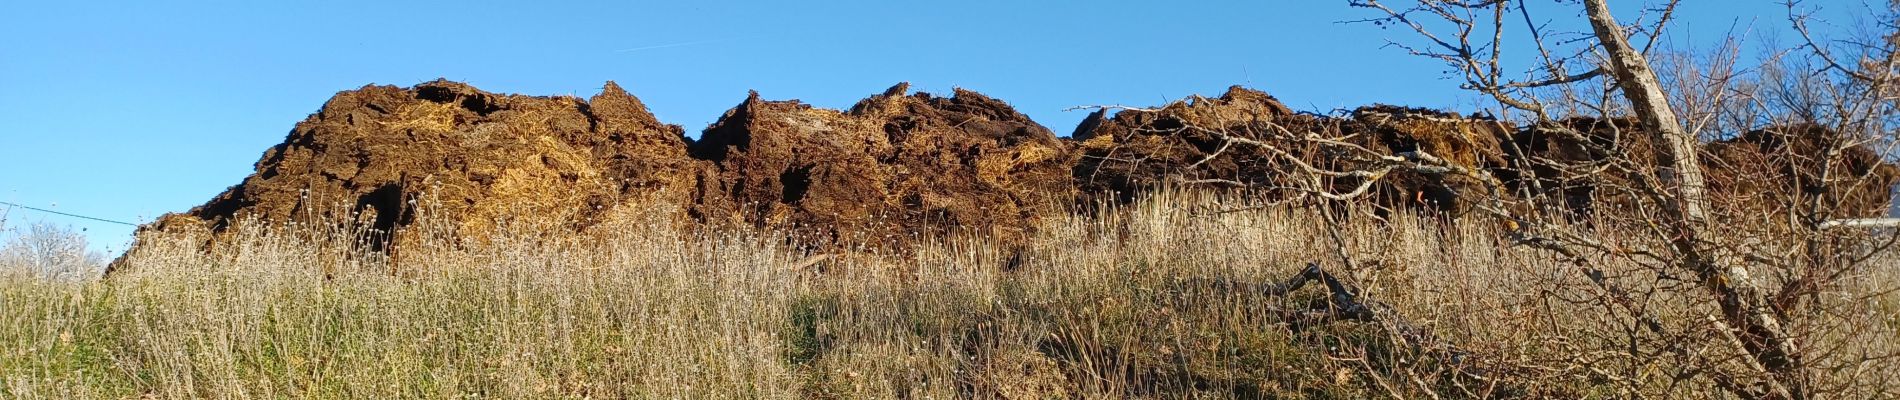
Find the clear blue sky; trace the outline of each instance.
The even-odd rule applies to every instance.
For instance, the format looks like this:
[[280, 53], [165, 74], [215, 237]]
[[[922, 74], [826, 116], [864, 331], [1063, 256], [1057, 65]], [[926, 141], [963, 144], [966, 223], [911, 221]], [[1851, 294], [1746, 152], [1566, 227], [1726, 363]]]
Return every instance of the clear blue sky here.
[[[408, 85], [444, 76], [496, 92], [590, 96], [612, 79], [645, 101], [662, 120], [685, 126], [692, 136], [753, 89], [770, 99], [800, 99], [824, 107], [844, 107], [902, 80], [916, 90], [944, 93], [954, 86], [976, 90], [1007, 101], [1058, 133], [1067, 134], [1084, 113], [1061, 110], [1087, 104], [1153, 105], [1192, 94], [1215, 95], [1234, 83], [1266, 90], [1297, 108], [1323, 111], [1379, 102], [1466, 110], [1471, 103], [1434, 63], [1380, 48], [1386, 37], [1403, 38], [1404, 32], [1336, 22], [1368, 16], [1338, 0], [1177, 2], [1091, 1], [820, 2], [736, 1], [607, 2], [283, 1], [160, 2], [12, 1], [0, 3], [0, 147], [0, 200], [137, 223], [200, 204], [249, 174], [261, 154], [334, 93], [372, 83]], [[1687, 0], [1681, 30], [1691, 37], [1720, 38], [1734, 26], [1772, 32], [1786, 24], [1779, 0]], [[5, 223], [14, 228], [42, 220], [86, 229], [96, 250], [123, 251], [132, 228], [14, 209]], [[1575, 5], [1539, 1], [1548, 19], [1575, 20]], [[1632, 12], [1640, 3], [1623, 0], [1617, 6]], [[1826, 8], [1852, 1], [1810, 1]]]

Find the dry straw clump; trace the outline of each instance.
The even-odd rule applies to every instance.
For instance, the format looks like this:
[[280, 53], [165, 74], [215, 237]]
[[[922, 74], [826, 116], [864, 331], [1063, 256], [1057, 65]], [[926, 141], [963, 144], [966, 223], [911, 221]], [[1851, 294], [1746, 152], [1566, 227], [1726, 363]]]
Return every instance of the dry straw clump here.
[[[1488, 226], [1395, 215], [1387, 221], [1345, 221], [1335, 233], [1356, 267], [1341, 267], [1324, 214], [1314, 210], [1269, 207], [1193, 193], [1164, 192], [1133, 205], [1044, 220], [1027, 247], [996, 246], [981, 234], [916, 239], [912, 248], [833, 252], [815, 261], [783, 232], [682, 230], [669, 209], [603, 223], [586, 235], [546, 236], [497, 220], [495, 233], [479, 244], [458, 242], [441, 229], [394, 260], [370, 249], [361, 230], [314, 226], [251, 226], [201, 252], [201, 237], [157, 239], [109, 280], [56, 281], [10, 272], [0, 281], [0, 396], [12, 398], [1005, 398], [1722, 397], [1688, 359], [1628, 357], [1625, 348], [1654, 347], [1672, 338], [1644, 337], [1631, 320], [1590, 302], [1593, 285], [1566, 264], [1535, 250], [1508, 247]], [[1805, 317], [1796, 329], [1821, 339], [1809, 361], [1839, 368], [1819, 379], [1865, 397], [1893, 396], [1891, 362], [1866, 357], [1899, 351], [1892, 271], [1868, 270], [1822, 300], [1831, 314]], [[1396, 321], [1340, 322], [1303, 318], [1323, 291], [1270, 296], [1252, 288], [1287, 277], [1316, 259], [1432, 338], [1418, 342], [1393, 334]], [[1607, 259], [1600, 267], [1681, 336], [1707, 332], [1709, 304], [1670, 296], [1669, 281]], [[1689, 354], [1730, 358], [1719, 345]]]

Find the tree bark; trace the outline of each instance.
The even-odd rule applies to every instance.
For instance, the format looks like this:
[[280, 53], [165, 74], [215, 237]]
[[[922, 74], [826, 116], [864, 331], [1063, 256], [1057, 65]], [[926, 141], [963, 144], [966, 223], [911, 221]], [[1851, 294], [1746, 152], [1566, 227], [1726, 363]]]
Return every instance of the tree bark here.
[[1658, 167], [1655, 173], [1669, 195], [1665, 200], [1665, 225], [1676, 231], [1671, 246], [1681, 257], [1682, 266], [1695, 273], [1720, 305], [1724, 327], [1739, 338], [1758, 370], [1767, 373], [1765, 395], [1786, 398], [1804, 398], [1795, 341], [1787, 335], [1775, 313], [1767, 307], [1767, 298], [1742, 265], [1714, 260], [1705, 243], [1709, 226], [1709, 204], [1705, 192], [1706, 184], [1698, 156], [1699, 139], [1684, 130], [1670, 106], [1661, 84], [1642, 52], [1630, 45], [1621, 25], [1616, 22], [1605, 0], [1583, 0], [1587, 16], [1600, 43], [1607, 54], [1606, 62], [1619, 88], [1645, 129], [1655, 136]]

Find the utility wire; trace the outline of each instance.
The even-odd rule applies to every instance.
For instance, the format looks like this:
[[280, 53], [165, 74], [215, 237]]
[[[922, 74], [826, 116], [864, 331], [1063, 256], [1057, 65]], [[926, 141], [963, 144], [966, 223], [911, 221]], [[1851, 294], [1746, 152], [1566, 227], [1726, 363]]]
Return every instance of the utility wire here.
[[68, 213], [64, 212], [47, 209], [33, 207], [5, 201], [0, 201], [0, 205], [4, 205], [59, 215], [90, 220], [102, 222], [132, 226], [136, 227], [138, 224], [101, 218]]

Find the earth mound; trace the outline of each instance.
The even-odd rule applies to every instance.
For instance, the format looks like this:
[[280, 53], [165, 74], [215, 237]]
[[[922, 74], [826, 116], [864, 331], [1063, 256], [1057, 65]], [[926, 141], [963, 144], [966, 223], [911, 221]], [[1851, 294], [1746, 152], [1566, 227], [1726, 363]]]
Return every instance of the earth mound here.
[[[1654, 167], [1651, 140], [1632, 119], [1571, 118], [1519, 129], [1490, 117], [1384, 105], [1363, 107], [1337, 117], [1295, 112], [1268, 94], [1236, 86], [1217, 98], [1191, 97], [1156, 109], [1097, 110], [1065, 140], [1000, 100], [958, 88], [950, 98], [911, 92], [902, 83], [844, 110], [818, 109], [795, 100], [769, 101], [753, 93], [692, 141], [679, 126], [661, 123], [643, 104], [611, 81], [591, 99], [494, 94], [444, 79], [405, 88], [374, 85], [339, 93], [256, 162], [255, 173], [205, 204], [141, 227], [138, 241], [155, 232], [211, 232], [208, 242], [250, 217], [275, 225], [296, 221], [357, 223], [383, 233], [368, 245], [381, 250], [416, 240], [410, 226], [423, 218], [446, 222], [462, 237], [478, 238], [502, 225], [534, 232], [576, 232], [656, 204], [685, 210], [683, 223], [766, 227], [799, 232], [815, 245], [904, 241], [915, 236], [969, 230], [1009, 242], [1026, 237], [1042, 217], [1107, 198], [1126, 203], [1154, 186], [1185, 185], [1236, 189], [1271, 197], [1312, 199], [1300, 191], [1361, 192], [1386, 211], [1405, 209], [1456, 216], [1494, 186], [1453, 174], [1421, 174], [1398, 168], [1382, 174], [1312, 173], [1378, 170], [1376, 158], [1428, 154], [1453, 166], [1492, 172], [1511, 193], [1582, 215], [1643, 207], [1632, 183]], [[1707, 145], [1704, 154], [1716, 207], [1755, 207], [1766, 213], [1813, 199], [1845, 204], [1843, 217], [1879, 216], [1900, 170], [1864, 145], [1841, 146], [1839, 161], [1827, 166], [1815, 161], [1843, 138], [1824, 127], [1799, 125], [1768, 128]]]
[[[1789, 124], [1747, 132], [1736, 137], [1707, 144], [1703, 160], [1710, 170], [1710, 190], [1726, 200], [1727, 206], [1740, 208], [1731, 214], [1758, 215], [1771, 220], [1784, 220], [1791, 210], [1802, 210], [1816, 200], [1831, 214], [1820, 216], [1826, 219], [1878, 217], [1887, 214], [1893, 186], [1900, 182], [1900, 167], [1883, 161], [1876, 151], [1828, 127], [1812, 124]], [[1839, 155], [1830, 160], [1826, 155], [1837, 151]], [[1822, 221], [1802, 221], [1806, 223], [1818, 223]]]
[[[1293, 181], [1314, 176], [1307, 168], [1329, 171], [1376, 170], [1369, 158], [1424, 151], [1453, 164], [1483, 171], [1505, 165], [1500, 140], [1513, 128], [1491, 118], [1461, 116], [1434, 110], [1380, 105], [1356, 109], [1347, 119], [1296, 113], [1268, 94], [1235, 85], [1219, 98], [1194, 97], [1155, 109], [1126, 109], [1109, 118], [1107, 109], [1097, 111], [1083, 122], [1072, 137], [1081, 143], [1073, 174], [1083, 194], [1104, 193], [1126, 203], [1140, 191], [1160, 184], [1200, 184], [1274, 192], [1280, 197], [1296, 195], [1299, 190], [1322, 188], [1335, 193], [1354, 193], [1366, 181], [1364, 177], [1332, 176], [1317, 183]], [[1457, 177], [1396, 171], [1366, 188], [1375, 204], [1421, 210], [1456, 212], [1469, 205], [1463, 194], [1482, 190], [1482, 184]], [[1341, 145], [1322, 145], [1306, 139], [1309, 135], [1329, 139]]]
[[240, 218], [255, 218], [272, 225], [298, 220], [362, 222], [379, 231], [399, 233], [423, 211], [455, 223], [462, 232], [485, 232], [504, 220], [513, 223], [558, 223], [577, 230], [603, 218], [626, 199], [647, 196], [656, 189], [688, 182], [701, 166], [685, 154], [686, 139], [680, 127], [661, 123], [636, 99], [611, 81], [592, 99], [492, 94], [461, 83], [439, 80], [408, 87], [370, 86], [338, 93], [317, 112], [295, 126], [283, 143], [269, 149], [255, 165], [255, 173], [203, 205], [181, 214], [166, 215], [145, 230], [200, 229], [225, 232]]
[[700, 201], [692, 208], [695, 215], [711, 221], [741, 221], [755, 225], [788, 227], [828, 235], [847, 233], [902, 235], [953, 227], [984, 230], [1006, 237], [1021, 235], [1032, 220], [1069, 202], [1072, 196], [1067, 145], [1048, 130], [1001, 101], [961, 89], [948, 99], [924, 93], [907, 95], [908, 84], [899, 84], [844, 111], [814, 108], [796, 101], [765, 101], [755, 93], [706, 130], [700, 140], [691, 145], [691, 155], [716, 165], [699, 183]]
[[451, 222], [458, 235], [478, 238], [502, 224], [532, 232], [576, 232], [635, 208], [656, 204], [679, 206], [696, 223], [770, 227], [808, 233], [814, 242], [885, 240], [920, 233], [972, 228], [1007, 240], [1022, 237], [1041, 214], [1064, 209], [1073, 197], [1068, 144], [1003, 102], [963, 89], [948, 98], [909, 92], [904, 83], [844, 111], [815, 108], [794, 101], [765, 101], [755, 93], [692, 141], [680, 127], [659, 122], [639, 100], [611, 82], [590, 99], [495, 94], [441, 79], [405, 88], [375, 85], [340, 93], [293, 129], [284, 142], [266, 151], [252, 175], [203, 205], [141, 227], [140, 238], [154, 232], [212, 232], [206, 243], [230, 232], [240, 219], [253, 218], [274, 226], [300, 220], [357, 223], [386, 234], [370, 245], [380, 249], [417, 240], [409, 228], [422, 215]]
[[[1429, 154], [1451, 165], [1477, 171], [1495, 171], [1508, 165], [1501, 142], [1516, 129], [1509, 124], [1486, 116], [1477, 115], [1465, 116], [1437, 110], [1386, 105], [1376, 105], [1353, 110], [1352, 122], [1343, 130], [1361, 138], [1356, 143], [1383, 155]], [[1479, 180], [1458, 174], [1422, 174], [1407, 170], [1396, 170], [1381, 183], [1374, 201], [1379, 204], [1398, 205], [1455, 215], [1467, 214], [1477, 198], [1490, 196], [1488, 184]]]
[[[1866, 144], [1845, 142], [1847, 138], [1830, 128], [1812, 124], [1792, 124], [1750, 131], [1734, 137], [1705, 144], [1698, 156], [1704, 166], [1711, 204], [1734, 216], [1756, 216], [1772, 224], [1785, 224], [1787, 212], [1818, 198], [1834, 213], [1824, 218], [1863, 218], [1885, 216], [1894, 185], [1900, 182], [1900, 168], [1884, 160]], [[1632, 118], [1572, 118], [1539, 125], [1513, 134], [1507, 157], [1514, 165], [1498, 171], [1514, 189], [1566, 208], [1573, 216], [1632, 213], [1652, 202], [1637, 183], [1658, 166], [1652, 136]], [[1831, 164], [1822, 162], [1831, 149], [1838, 147], [1839, 155]]]
[[1616, 212], [1631, 211], [1640, 205], [1635, 183], [1648, 168], [1653, 168], [1655, 151], [1650, 134], [1634, 119], [1577, 117], [1538, 124], [1512, 134], [1506, 150], [1512, 165], [1497, 172], [1514, 191], [1578, 217], [1593, 215], [1600, 209]]
[[[1317, 129], [1323, 120], [1313, 116], [1298, 114], [1268, 94], [1234, 85], [1219, 98], [1192, 97], [1153, 109], [1097, 110], [1086, 118], [1071, 135], [1080, 144], [1072, 176], [1081, 193], [1111, 196], [1118, 202], [1130, 202], [1142, 191], [1160, 184], [1206, 183], [1222, 187], [1290, 187], [1288, 170], [1295, 167], [1288, 159], [1259, 146], [1233, 145], [1230, 137], [1269, 143], [1292, 154], [1318, 156], [1318, 150], [1286, 138], [1281, 129], [1302, 132]], [[1309, 162], [1327, 161], [1317, 157], [1304, 157]]]

